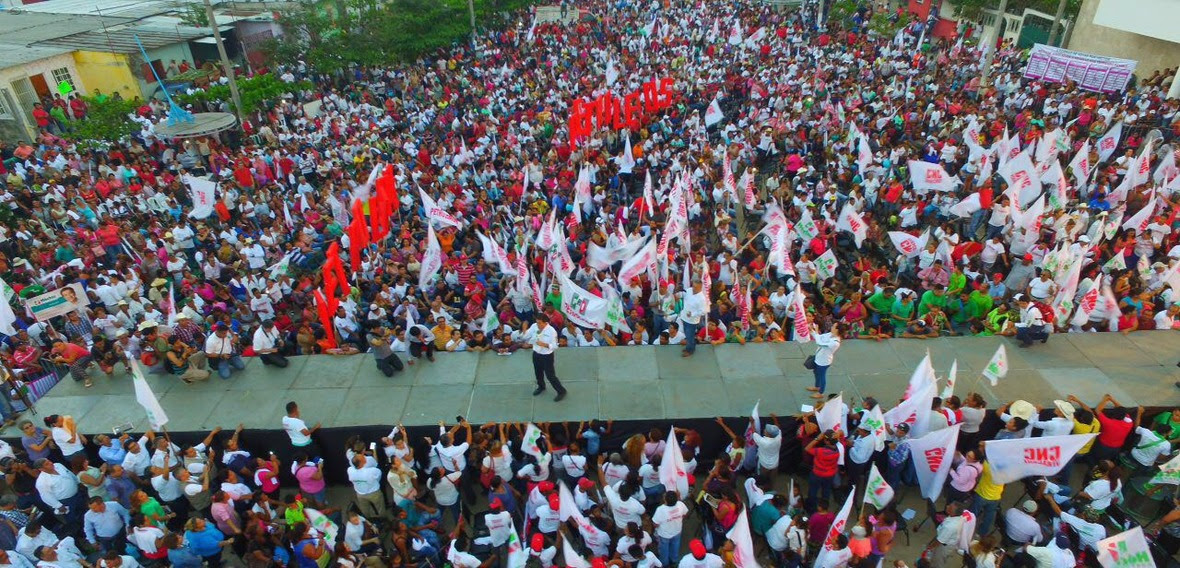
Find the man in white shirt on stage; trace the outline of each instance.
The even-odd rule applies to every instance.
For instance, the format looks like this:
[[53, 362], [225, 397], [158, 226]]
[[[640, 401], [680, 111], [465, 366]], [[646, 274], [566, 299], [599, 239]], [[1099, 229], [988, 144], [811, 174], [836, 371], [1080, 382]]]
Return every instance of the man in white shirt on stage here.
[[695, 353], [698, 329], [707, 313], [707, 301], [702, 291], [702, 285], [700, 281], [693, 281], [691, 292], [684, 295], [683, 306], [679, 316], [686, 340], [685, 348], [682, 353], [682, 357], [690, 357]]
[[558, 343], [557, 331], [550, 325], [548, 316], [544, 314], [537, 314], [535, 323], [527, 330], [528, 345], [533, 351], [532, 358], [537, 386], [533, 393], [534, 397], [546, 391], [546, 377], [557, 392], [556, 401], [564, 400], [567, 392], [556, 375], [554, 363], [554, 353]]

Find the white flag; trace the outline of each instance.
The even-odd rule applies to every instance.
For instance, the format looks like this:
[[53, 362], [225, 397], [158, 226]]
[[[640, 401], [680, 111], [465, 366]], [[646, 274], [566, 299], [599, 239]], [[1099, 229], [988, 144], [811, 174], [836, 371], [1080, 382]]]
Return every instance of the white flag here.
[[944, 401], [954, 395], [954, 389], [957, 376], [957, 358], [952, 362], [952, 366], [947, 376], [947, 381], [939, 395]]
[[14, 327], [17, 318], [9, 302], [9, 290], [12, 290], [7, 283], [0, 279], [0, 288], [4, 289], [5, 293], [0, 296], [0, 333], [11, 337], [17, 335], [18, 331]]
[[903, 397], [907, 399], [912, 395], [929, 385], [936, 383], [936, 377], [929, 352], [924, 357], [916, 367], [912, 374]]
[[1073, 457], [1080, 449], [1098, 434], [1083, 434], [985, 441], [985, 452], [989, 465], [993, 482], [1003, 484], [1019, 480], [1029, 476], [1050, 476], [1058, 473]]
[[526, 453], [535, 457], [541, 459], [543, 453], [540, 448], [539, 443], [543, 435], [539, 428], [531, 422], [527, 424], [521, 443], [521, 450]]
[[732, 27], [727, 40], [730, 45], [740, 45], [743, 41], [743, 32], [739, 21], [735, 20]]
[[500, 328], [500, 322], [492, 304], [488, 299], [486, 307], [486, 311], [484, 321], [482, 328], [483, 332], [487, 335]]
[[682, 499], [688, 498], [690, 489], [688, 481], [688, 476], [681, 447], [678, 442], [675, 435], [674, 427], [669, 433], [664, 452], [658, 471], [661, 484], [669, 491], [675, 490]]
[[959, 433], [962, 423], [926, 434], [920, 438], [910, 440], [909, 447], [923, 497], [932, 500], [937, 500], [942, 490], [952, 464]]
[[514, 522], [510, 526], [510, 533], [506, 545], [508, 554], [507, 563], [507, 568], [523, 568], [527, 563], [529, 556], [529, 552], [524, 548], [517, 531]]
[[613, 59], [608, 61], [605, 73], [606, 84], [608, 87], [613, 85], [618, 78], [619, 72]]
[[1038, 172], [1026, 152], [1021, 152], [998, 169], [998, 173], [1005, 179], [1009, 186], [1005, 193], [1014, 201], [1018, 201], [1021, 208], [1027, 207], [1042, 191], [1041, 182]]
[[887, 431], [885, 427], [885, 419], [879, 403], [870, 410], [863, 414], [858, 427], [864, 429], [874, 436], [875, 441], [874, 445], [875, 451], [883, 451], [885, 444], [885, 439], [887, 435]]
[[651, 168], [645, 168], [645, 180], [643, 197], [647, 212], [649, 216], [654, 214], [654, 197], [651, 174]]
[[605, 325], [608, 307], [606, 299], [595, 295], [576, 285], [567, 277], [561, 277], [560, 281], [562, 297], [561, 311], [570, 321], [579, 326], [594, 329], [603, 329]]
[[754, 548], [747, 515], [748, 509], [744, 507], [730, 530], [726, 535], [729, 540], [734, 543], [733, 558], [733, 563], [736, 568], [760, 568], [754, 553]]
[[880, 473], [875, 462], [873, 462], [866, 484], [866, 490], [864, 496], [864, 503], [871, 504], [879, 510], [882, 509], [892, 501], [895, 495], [894, 489], [888, 484]]
[[928, 384], [895, 407], [884, 413], [885, 420], [894, 430], [898, 424], [905, 423], [909, 425], [911, 436], [919, 437], [925, 434], [928, 428], [933, 400], [936, 388], [935, 384]]
[[178, 311], [175, 300], [174, 291], [174, 286], [170, 282], [169, 289], [167, 319], [167, 325], [171, 327], [175, 326], [177, 321]]
[[924, 232], [920, 237], [916, 237], [908, 233], [900, 231], [891, 231], [887, 234], [897, 250], [909, 258], [913, 258], [919, 254], [925, 249], [929, 236], [929, 232]]
[[950, 213], [962, 218], [969, 217], [982, 208], [979, 195], [978, 193], [972, 193], [956, 204], [949, 209]]
[[218, 183], [203, 178], [188, 176], [183, 179], [190, 189], [193, 207], [188, 216], [195, 219], [204, 219], [210, 216], [214, 212], [215, 198], [215, 194]]
[[168, 417], [144, 376], [138, 362], [133, 357], [128, 359], [131, 366], [136, 399], [146, 413], [149, 424], [153, 430], [161, 430], [169, 421]]
[[853, 486], [840, 511], [835, 518], [824, 539], [822, 545], [818, 551], [814, 566], [818, 567], [827, 565], [825, 557], [837, 550], [837, 537], [844, 533], [852, 507], [856, 491], [855, 486]]
[[656, 248], [657, 243], [653, 240], [647, 239], [646, 244], [626, 260], [620, 269], [619, 273], [618, 282], [624, 285], [628, 284], [635, 278], [646, 272], [657, 263], [658, 259]]
[[1103, 568], [1155, 568], [1156, 565], [1141, 527], [1137, 526], [1129, 530], [1098, 541], [1098, 560]]
[[1009, 366], [1005, 346], [1001, 344], [981, 374], [988, 379], [993, 387], [998, 386], [998, 380], [1004, 377], [1008, 374]]
[[441, 269], [443, 262], [441, 248], [439, 244], [432, 224], [428, 224], [427, 245], [420, 264], [419, 283], [420, 290], [427, 290], [433, 279]]
[[563, 559], [566, 568], [591, 568], [591, 563], [587, 561], [578, 554], [568, 540], [562, 542]]
[[1091, 170], [1091, 165], [1089, 161], [1090, 143], [1088, 138], [1075, 155], [1068, 165], [1071, 170], [1076, 181], [1076, 185], [1080, 187], [1086, 183], [1090, 176]]
[[1123, 127], [1123, 123], [1120, 121], [1107, 131], [1098, 141], [1097, 148], [1100, 162], [1106, 162], [1117, 148], [1120, 141]]
[[867, 225], [861, 215], [853, 209], [850, 203], [845, 204], [838, 218], [836, 229], [847, 231], [853, 234], [856, 246], [859, 249], [862, 243], [867, 236]]
[[834, 277], [839, 263], [834, 253], [834, 249], [828, 249], [825, 253], [816, 258], [814, 262], [816, 267], [816, 271], [821, 281]]
[[441, 225], [459, 228], [463, 226], [462, 220], [442, 208], [424, 191], [419, 188], [420, 198], [422, 199], [424, 211], [431, 225], [437, 223]]
[[863, 177], [865, 174], [869, 165], [871, 165], [873, 158], [872, 150], [867, 137], [862, 134], [859, 138], [858, 145], [857, 163], [858, 167], [858, 173]]
[[624, 174], [631, 174], [636, 162], [631, 145], [629, 131], [625, 131], [624, 143], [625, 147], [622, 156], [618, 160], [619, 173]]
[[1134, 229], [1138, 235], [1144, 233], [1151, 222], [1151, 217], [1156, 207], [1155, 191], [1153, 188], [1148, 201], [1137, 213], [1126, 220], [1121, 226], [1124, 229]]
[[821, 432], [825, 432], [829, 430], [846, 433], [846, 429], [842, 423], [843, 414], [842, 410], [843, 406], [842, 393], [836, 397], [825, 402], [820, 410], [816, 411], [815, 418], [818, 426]]
[[912, 187], [921, 193], [931, 190], [946, 192], [953, 191], [955, 186], [961, 182], [957, 177], [951, 176], [940, 165], [922, 161], [909, 161], [908, 166], [910, 173]]
[[794, 324], [794, 336], [793, 341], [801, 343], [807, 343], [812, 341], [811, 329], [804, 303], [803, 288], [797, 284], [793, 297], [794, 297], [793, 306], [794, 316], [793, 320]]
[[724, 119], [724, 116], [721, 108], [719, 104], [719, 97], [715, 97], [710, 104], [707, 109], [704, 116], [704, 121], [706, 128], [710, 127]]

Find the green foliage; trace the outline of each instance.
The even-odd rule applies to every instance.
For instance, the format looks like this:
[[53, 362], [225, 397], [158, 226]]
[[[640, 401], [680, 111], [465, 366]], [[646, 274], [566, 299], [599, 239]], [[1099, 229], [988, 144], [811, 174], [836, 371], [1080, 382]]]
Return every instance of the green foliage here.
[[[264, 50], [274, 63], [294, 63], [300, 60], [320, 72], [335, 72], [343, 70], [351, 65], [372, 66], [411, 61], [428, 52], [466, 40], [472, 32], [466, 0], [334, 0], [322, 5], [302, 4], [280, 15], [279, 21], [285, 31], [284, 37], [269, 41]], [[530, 4], [532, 0], [473, 0], [476, 18], [479, 26], [489, 26], [499, 21], [502, 13], [513, 11]]]
[[193, 27], [198, 27], [202, 28], [209, 27], [208, 13], [202, 4], [195, 3], [185, 5], [181, 11], [180, 16], [181, 21], [186, 25]]
[[134, 101], [106, 98], [101, 103], [95, 97], [83, 97], [89, 107], [85, 118], [79, 121], [72, 121], [67, 124], [69, 132], [68, 137], [84, 143], [89, 142], [113, 142], [118, 141], [137, 131], [139, 127], [138, 123], [128, 120], [128, 115], [134, 112], [141, 103]]
[[[973, 21], [979, 21], [985, 9], [997, 10], [1001, 4], [1001, 0], [950, 0], [955, 8], [955, 15]], [[1052, 15], [1056, 13], [1059, 0], [1008, 0], [1005, 12], [1013, 14], [1023, 14], [1024, 9], [1031, 8]], [[1076, 18], [1081, 6], [1082, 0], [1066, 0], [1065, 18], [1070, 19]]]
[[[247, 114], [271, 104], [279, 99], [282, 94], [296, 90], [301, 90], [312, 87], [309, 83], [286, 84], [270, 73], [239, 79], [237, 83], [243, 107], [242, 112]], [[217, 84], [191, 95], [185, 94], [177, 94], [174, 99], [182, 106], [199, 102], [211, 102], [232, 101], [231, 92], [228, 86]]]

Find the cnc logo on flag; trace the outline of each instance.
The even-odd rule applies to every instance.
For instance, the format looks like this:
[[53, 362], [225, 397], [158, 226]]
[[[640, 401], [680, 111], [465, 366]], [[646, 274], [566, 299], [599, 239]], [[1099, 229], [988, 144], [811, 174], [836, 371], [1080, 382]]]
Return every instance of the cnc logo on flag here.
[[931, 168], [926, 170], [925, 175], [925, 182], [928, 184], [935, 184], [935, 185], [943, 183], [942, 175], [943, 173], [941, 169], [935, 168]]
[[1116, 140], [1112, 137], [1103, 137], [1100, 142], [1100, 148], [1103, 150], [1113, 150], [1116, 144]]
[[856, 219], [850, 216], [847, 218], [847, 222], [850, 228], [850, 232], [854, 233], [858, 233], [862, 228], [862, 224]]
[[1061, 446], [1050, 446], [1052, 447], [1032, 448], [1025, 448], [1023, 458], [1025, 464], [1036, 465], [1042, 465], [1048, 467], [1057, 467], [1061, 466]]
[[1017, 146], [1013, 148], [1009, 151], [1009, 159], [1014, 158], [1020, 153], [1020, 149], [1017, 144]]
[[924, 452], [931, 472], [937, 472], [940, 468], [945, 455], [945, 448], [941, 447], [935, 447], [937, 448], [932, 448]]
[[1023, 189], [1031, 186], [1032, 184], [1031, 180], [1027, 172], [1021, 170], [1013, 173], [1012, 176], [1012, 183], [1019, 189]]
[[825, 540], [824, 547], [828, 550], [836, 550], [838, 537], [842, 534], [846, 524], [846, 519], [838, 519], [832, 526], [828, 533], [827, 539]]
[[1149, 567], [1154, 567], [1155, 565], [1149, 551], [1145, 550], [1140, 550], [1132, 553], [1129, 549], [1126, 539], [1118, 542], [1108, 542], [1105, 546], [1105, 552], [1109, 554], [1115, 566], [1122, 568]]
[[917, 252], [917, 243], [913, 240], [905, 240], [900, 243], [899, 247], [903, 253], [908, 256], [913, 254]]

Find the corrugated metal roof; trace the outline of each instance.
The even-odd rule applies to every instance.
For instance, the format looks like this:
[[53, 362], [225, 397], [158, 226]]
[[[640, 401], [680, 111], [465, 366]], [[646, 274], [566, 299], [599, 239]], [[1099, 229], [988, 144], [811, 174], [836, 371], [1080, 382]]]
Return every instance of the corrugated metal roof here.
[[43, 47], [39, 46], [31, 47], [4, 43], [0, 43], [0, 53], [4, 53], [3, 58], [0, 58], [0, 68], [5, 68], [14, 67], [30, 63], [47, 58], [70, 53], [73, 50], [47, 46]]
[[46, 0], [44, 1], [19, 7], [18, 10], [33, 13], [88, 15], [119, 16], [139, 19], [153, 15], [174, 11], [179, 3], [173, 0]]
[[130, 54], [140, 52], [135, 39], [137, 35], [146, 50], [150, 50], [211, 35], [209, 28], [196, 28], [185, 26], [166, 28], [151, 26], [130, 25], [112, 29], [91, 31], [39, 42], [38, 45], [68, 49]]
[[4, 30], [2, 39], [5, 43], [28, 46], [43, 41], [86, 32], [123, 25], [132, 22], [131, 18], [89, 16], [85, 15], [33, 13], [20, 11], [2, 11], [0, 15], [0, 30]]

